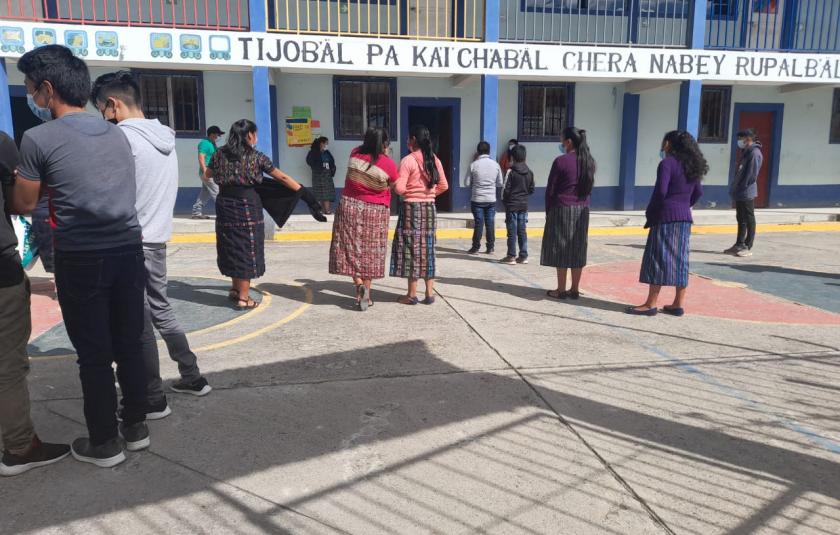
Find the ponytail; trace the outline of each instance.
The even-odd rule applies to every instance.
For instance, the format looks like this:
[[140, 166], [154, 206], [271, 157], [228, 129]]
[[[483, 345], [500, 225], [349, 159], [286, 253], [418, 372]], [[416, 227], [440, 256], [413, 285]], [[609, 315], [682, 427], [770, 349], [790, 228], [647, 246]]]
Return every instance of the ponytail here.
[[440, 178], [438, 174], [437, 167], [435, 160], [435, 156], [432, 150], [431, 136], [428, 128], [422, 125], [415, 125], [411, 130], [410, 136], [416, 139], [415, 141], [423, 156], [423, 167], [429, 179], [429, 188], [437, 185]]
[[562, 137], [571, 141], [575, 149], [577, 164], [578, 176], [578, 180], [576, 188], [576, 193], [579, 199], [584, 199], [591, 194], [594, 186], [594, 176], [596, 168], [596, 164], [593, 158], [587, 141], [586, 130], [573, 127], [566, 127], [563, 132]]

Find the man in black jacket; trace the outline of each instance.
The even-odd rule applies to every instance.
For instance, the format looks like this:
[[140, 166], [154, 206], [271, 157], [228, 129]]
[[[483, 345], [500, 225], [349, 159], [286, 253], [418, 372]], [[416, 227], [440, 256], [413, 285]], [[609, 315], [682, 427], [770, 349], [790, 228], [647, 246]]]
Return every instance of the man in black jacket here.
[[[506, 212], [507, 241], [508, 249], [507, 254], [500, 262], [507, 265], [528, 263], [527, 234], [528, 208], [528, 197], [535, 191], [534, 175], [526, 163], [526, 148], [522, 145], [516, 145], [511, 152], [513, 162], [505, 177], [504, 182], [502, 199]], [[516, 255], [517, 239], [519, 246], [519, 256]]]
[[742, 153], [741, 160], [730, 186], [730, 194], [735, 204], [738, 229], [736, 244], [723, 252], [741, 257], [747, 257], [752, 255], [751, 251], [754, 241], [756, 226], [754, 211], [754, 200], [757, 196], [757, 178], [763, 162], [762, 147], [753, 128], [741, 131], [737, 133], [738, 146]]

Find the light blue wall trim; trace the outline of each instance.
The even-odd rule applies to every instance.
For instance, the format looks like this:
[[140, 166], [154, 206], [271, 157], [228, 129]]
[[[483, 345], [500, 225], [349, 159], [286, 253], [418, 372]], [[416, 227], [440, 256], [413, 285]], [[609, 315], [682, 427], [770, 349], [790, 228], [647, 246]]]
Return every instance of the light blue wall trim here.
[[253, 97], [254, 116], [258, 131], [258, 150], [269, 156], [273, 159], [273, 151], [274, 143], [272, 134], [274, 130], [272, 126], [274, 119], [271, 114], [271, 106], [269, 72], [268, 67], [254, 67], [252, 72], [254, 99]]
[[708, 2], [699, 0], [695, 0], [691, 4], [689, 16], [689, 27], [686, 35], [688, 48], [696, 49], [700, 49], [704, 48], [705, 44], [706, 20], [707, 16], [707, 6]]
[[624, 210], [632, 210], [634, 206], [635, 180], [636, 174], [636, 162], [638, 139], [640, 104], [640, 94], [625, 93], [623, 101], [619, 175], [619, 202], [617, 208]]
[[14, 132], [12, 118], [9, 83], [6, 68], [6, 63], [4, 59], [0, 57], [0, 131], [4, 132], [13, 138]]
[[679, 104], [678, 129], [687, 131], [697, 138], [699, 133], [700, 109], [702, 86], [702, 82], [699, 80], [689, 80], [681, 83]]
[[497, 76], [482, 76], [481, 81], [481, 118], [480, 125], [481, 139], [488, 142], [491, 146], [490, 154], [497, 154], [498, 140], [498, 132], [499, 82]]

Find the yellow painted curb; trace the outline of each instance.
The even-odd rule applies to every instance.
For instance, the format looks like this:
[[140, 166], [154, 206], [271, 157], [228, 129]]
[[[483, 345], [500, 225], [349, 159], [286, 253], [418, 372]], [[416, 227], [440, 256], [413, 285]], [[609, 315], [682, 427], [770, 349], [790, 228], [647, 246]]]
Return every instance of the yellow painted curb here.
[[[796, 224], [757, 224], [757, 232], [764, 233], [813, 232], [840, 232], [840, 222], [815, 222]], [[296, 232], [279, 232], [275, 234], [274, 241], [281, 242], [329, 242], [332, 237], [332, 231], [300, 231]], [[589, 236], [647, 236], [647, 230], [634, 226], [626, 227], [600, 227], [590, 228]], [[215, 233], [186, 233], [184, 234], [175, 234], [170, 242], [174, 244], [188, 244], [215, 243]], [[696, 234], [731, 234], [737, 231], [736, 225], [697, 225], [692, 228], [692, 232]], [[472, 237], [473, 230], [469, 228], [444, 228], [437, 231], [437, 239], [468, 239]], [[528, 230], [528, 237], [543, 237], [543, 228], [533, 228]], [[389, 230], [389, 239], [393, 238], [394, 231]], [[504, 232], [505, 228], [497, 228], [497, 232]]]

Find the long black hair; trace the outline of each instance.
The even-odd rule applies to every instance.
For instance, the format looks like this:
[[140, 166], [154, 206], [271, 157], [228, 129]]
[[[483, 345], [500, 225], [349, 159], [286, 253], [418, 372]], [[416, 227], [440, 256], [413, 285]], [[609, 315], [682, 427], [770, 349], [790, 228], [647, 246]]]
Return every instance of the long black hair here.
[[688, 182], [701, 181], [705, 175], [709, 172], [709, 166], [695, 139], [689, 132], [678, 130], [674, 130], [665, 134], [663, 141], [663, 146], [666, 141], [670, 144], [670, 155], [677, 159], [683, 167]]
[[321, 151], [321, 145], [328, 142], [328, 138], [322, 136], [322, 137], [315, 138], [311, 145], [310, 150], [307, 155], [306, 160], [308, 165], [315, 167], [321, 167], [322, 162]]
[[578, 178], [578, 182], [576, 188], [576, 193], [579, 199], [584, 199], [591, 194], [594, 186], [594, 178], [596, 167], [596, 163], [591, 154], [586, 135], [586, 130], [573, 127], [566, 127], [562, 133], [562, 138], [570, 140], [575, 150], [577, 162]]
[[368, 128], [364, 137], [363, 144], [356, 149], [357, 153], [371, 156], [368, 165], [368, 170], [371, 166], [375, 165], [379, 158], [384, 152], [383, 146], [388, 146], [390, 142], [388, 134], [386, 130], [381, 128]]
[[437, 171], [437, 167], [435, 161], [435, 156], [432, 150], [432, 146], [430, 133], [427, 127], [418, 124], [412, 127], [410, 131], [410, 137], [413, 137], [423, 156], [423, 167], [429, 178], [429, 187], [437, 185], [440, 178]]
[[225, 145], [220, 149], [228, 160], [233, 161], [241, 160], [244, 156], [254, 150], [247, 141], [247, 135], [258, 131], [255, 123], [247, 119], [242, 119], [233, 123], [230, 127]]

